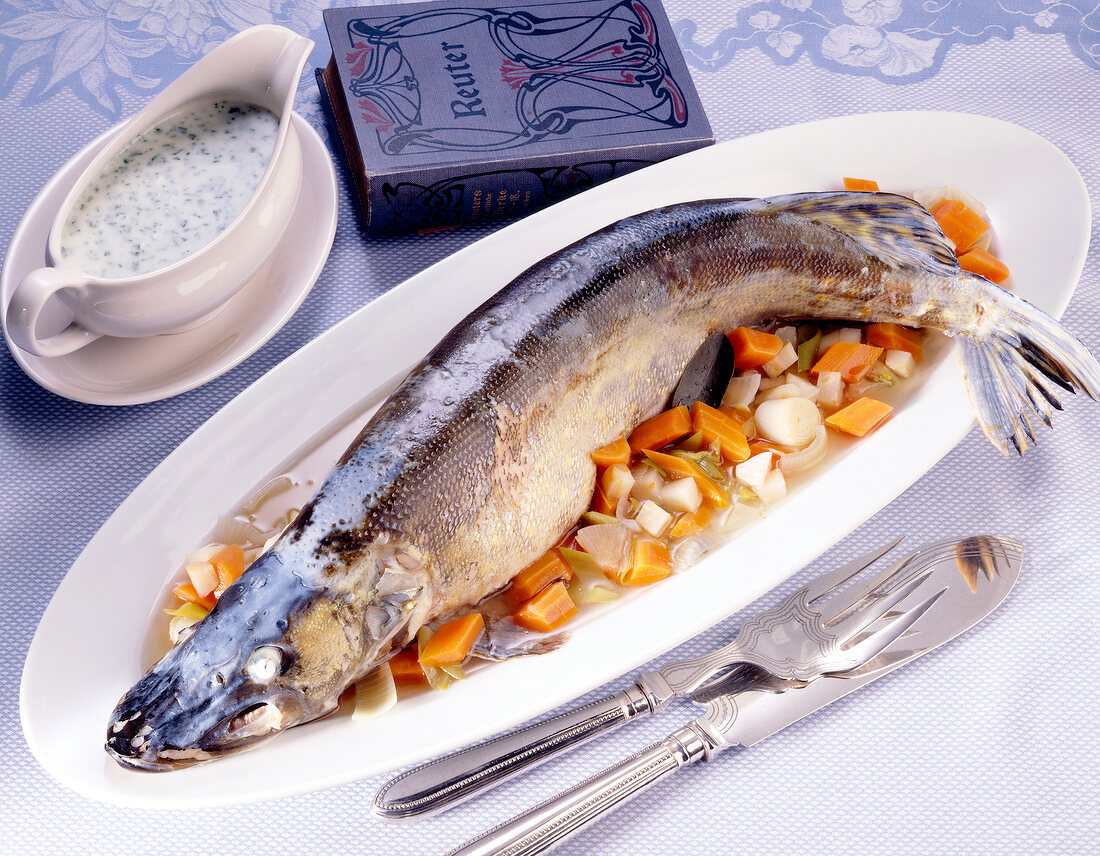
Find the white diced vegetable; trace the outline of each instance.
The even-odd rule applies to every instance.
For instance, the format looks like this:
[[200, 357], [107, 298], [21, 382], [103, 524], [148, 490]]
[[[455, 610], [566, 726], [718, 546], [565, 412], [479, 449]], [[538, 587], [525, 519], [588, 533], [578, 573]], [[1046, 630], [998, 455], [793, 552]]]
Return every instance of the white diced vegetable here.
[[670, 512], [695, 512], [701, 503], [702, 495], [695, 478], [687, 477], [668, 482], [661, 491], [661, 505]]
[[767, 475], [763, 483], [756, 491], [761, 500], [766, 503], [771, 503], [786, 496], [787, 491], [786, 482], [782, 472], [778, 469], [773, 469]]
[[790, 383], [786, 382], [760, 393], [757, 397], [757, 402], [760, 403], [776, 399], [802, 397], [800, 388]]
[[761, 383], [761, 376], [759, 372], [751, 371], [731, 378], [723, 398], [722, 404], [731, 407], [746, 407], [752, 402], [758, 391]]
[[770, 360], [762, 366], [764, 373], [771, 378], [776, 378], [797, 362], [797, 353], [794, 346], [789, 342], [784, 344], [780, 351]]
[[635, 480], [630, 468], [626, 464], [618, 463], [608, 468], [605, 474], [605, 488], [608, 498], [617, 499], [629, 493]]
[[634, 482], [631, 488], [630, 495], [642, 501], [647, 500], [659, 500], [664, 481], [660, 474], [653, 467], [646, 464], [638, 464], [632, 470]]
[[785, 326], [775, 330], [775, 335], [779, 337], [784, 343], [794, 346], [797, 344], [797, 328], [793, 326]]
[[887, 350], [884, 356], [884, 364], [894, 373], [902, 378], [906, 378], [910, 377], [915, 369], [915, 360], [912, 354], [903, 350]]
[[645, 500], [640, 507], [635, 518], [644, 531], [655, 537], [660, 537], [667, 528], [672, 519], [672, 515], [653, 501]]
[[735, 467], [735, 478], [737, 482], [755, 490], [761, 486], [772, 467], [773, 451], [767, 450], [751, 457]]
[[818, 347], [818, 353], [822, 353], [828, 349], [831, 345], [842, 341], [858, 343], [862, 342], [862, 331], [857, 328], [840, 328], [824, 334]]
[[817, 386], [802, 375], [793, 372], [789, 372], [786, 376], [787, 382], [802, 391], [802, 396], [810, 400], [816, 400], [818, 392]]
[[760, 404], [755, 413], [757, 432], [766, 439], [779, 444], [796, 448], [802, 448], [809, 445], [814, 439], [817, 427], [822, 424], [821, 413], [814, 403], [804, 398], [785, 398], [766, 401]]
[[841, 374], [833, 371], [826, 371], [818, 374], [818, 394], [817, 403], [824, 407], [832, 409], [838, 408], [843, 401], [844, 385]]
[[219, 581], [216, 570], [209, 561], [191, 562], [184, 567], [196, 592], [200, 597], [204, 597], [211, 593], [217, 586]]
[[758, 519], [762, 512], [758, 504], [752, 503], [739, 502], [727, 509], [725, 514], [719, 519], [717, 513], [713, 520], [722, 534], [727, 535]]

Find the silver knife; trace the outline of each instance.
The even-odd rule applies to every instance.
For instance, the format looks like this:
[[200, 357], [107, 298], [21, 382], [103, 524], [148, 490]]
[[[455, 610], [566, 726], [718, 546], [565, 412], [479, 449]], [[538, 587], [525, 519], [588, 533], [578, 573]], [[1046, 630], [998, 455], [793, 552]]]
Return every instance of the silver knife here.
[[1022, 561], [1022, 544], [1017, 540], [986, 536], [976, 536], [959, 541], [937, 566], [928, 584], [945, 590], [935, 605], [915, 624], [908, 635], [897, 640], [875, 659], [849, 675], [827, 676], [783, 693], [747, 688], [736, 678], [726, 678], [733, 686], [732, 691], [716, 695], [703, 689], [705, 714], [665, 739], [454, 850], [447, 856], [488, 856], [494, 854], [529, 856], [549, 850], [591, 822], [682, 767], [712, 757], [730, 747], [749, 747], [817, 710], [943, 644], [977, 623], [1003, 601], [1018, 577]]
[[[786, 681], [775, 682], [777, 692], [800, 684], [807, 666], [815, 678], [825, 671], [812, 668], [817, 661], [814, 655], [827, 653], [824, 636], [811, 629], [817, 608], [836, 589], [877, 562], [903, 539], [898, 539], [817, 578], [791, 594], [782, 603], [745, 621], [732, 642], [702, 656], [668, 664], [657, 670], [635, 675], [635, 684], [608, 697], [417, 766], [387, 783], [376, 795], [371, 811], [383, 820], [396, 821], [438, 813], [529, 768], [638, 717], [653, 714], [675, 697], [688, 697], [700, 687], [714, 682], [735, 668], [734, 674], [757, 674], [759, 670], [737, 664], [752, 662]], [[906, 594], [906, 585], [921, 585], [921, 571], [938, 560], [937, 549], [956, 543], [951, 541], [921, 549], [864, 584], [882, 579], [881, 588], [874, 588], [864, 602], [871, 611], [883, 612]], [[787, 623], [798, 617], [807, 635], [804, 643], [787, 633]], [[877, 652], [882, 646], [870, 643]], [[884, 646], [890, 639], [881, 637]]]

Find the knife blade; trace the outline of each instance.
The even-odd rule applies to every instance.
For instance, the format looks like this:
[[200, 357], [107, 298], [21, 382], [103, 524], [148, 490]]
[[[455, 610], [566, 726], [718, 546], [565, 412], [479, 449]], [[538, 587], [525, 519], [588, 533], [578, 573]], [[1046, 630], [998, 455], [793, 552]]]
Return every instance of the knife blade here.
[[452, 851], [448, 856], [488, 856], [506, 851], [510, 856], [529, 856], [549, 850], [590, 823], [681, 768], [699, 761], [708, 761], [729, 747], [750, 747], [838, 699], [895, 670], [952, 639], [979, 622], [1002, 602], [1018, 578], [1024, 549], [1018, 540], [977, 535], [963, 540], [936, 567], [929, 585], [943, 588], [938, 602], [913, 626], [913, 633], [897, 640], [881, 654], [848, 676], [828, 676], [782, 693], [742, 686], [744, 676], [729, 675], [731, 691], [714, 695], [706, 690], [705, 714], [665, 739]]

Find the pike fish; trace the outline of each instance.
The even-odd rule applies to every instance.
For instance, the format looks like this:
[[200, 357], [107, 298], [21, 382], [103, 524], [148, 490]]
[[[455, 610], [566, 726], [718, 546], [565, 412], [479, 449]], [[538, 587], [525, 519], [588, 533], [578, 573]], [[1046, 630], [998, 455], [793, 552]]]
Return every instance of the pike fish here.
[[780, 319], [840, 319], [930, 327], [954, 337], [977, 418], [989, 440], [1005, 454], [1026, 449], [1036, 422], [1049, 423], [1061, 389], [1100, 395], [1100, 364], [1059, 323], [1011, 293], [961, 269], [932, 217], [912, 200], [894, 195], [844, 192], [696, 202], [667, 207], [622, 220], [534, 264], [462, 321], [425, 358], [375, 414], [286, 532], [230, 587], [207, 617], [124, 695], [108, 723], [106, 749], [123, 766], [159, 771], [187, 766], [243, 749], [335, 709], [340, 692], [404, 646], [424, 623], [479, 601], [552, 546], [588, 507], [595, 475], [589, 452], [619, 437], [664, 407], [691, 356], [710, 333]]

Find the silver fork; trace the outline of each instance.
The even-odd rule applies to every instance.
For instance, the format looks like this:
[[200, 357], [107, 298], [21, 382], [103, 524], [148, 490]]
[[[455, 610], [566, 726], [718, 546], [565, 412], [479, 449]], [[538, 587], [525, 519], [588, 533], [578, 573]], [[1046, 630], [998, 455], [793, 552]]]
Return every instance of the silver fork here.
[[378, 792], [371, 809], [379, 818], [398, 820], [436, 813], [508, 778], [516, 773], [635, 718], [656, 713], [673, 697], [690, 694], [707, 683], [740, 667], [753, 667], [775, 691], [808, 682], [827, 674], [848, 672], [872, 659], [908, 630], [936, 599], [934, 594], [902, 612], [889, 612], [918, 588], [932, 572], [914, 562], [919, 552], [837, 592], [900, 543], [898, 539], [814, 580], [790, 595], [782, 603], [747, 620], [731, 643], [706, 655], [638, 674], [632, 687], [569, 712], [429, 762], [395, 778]]

